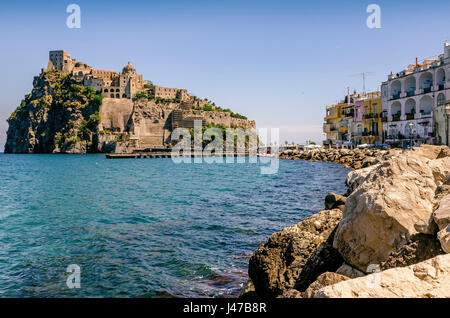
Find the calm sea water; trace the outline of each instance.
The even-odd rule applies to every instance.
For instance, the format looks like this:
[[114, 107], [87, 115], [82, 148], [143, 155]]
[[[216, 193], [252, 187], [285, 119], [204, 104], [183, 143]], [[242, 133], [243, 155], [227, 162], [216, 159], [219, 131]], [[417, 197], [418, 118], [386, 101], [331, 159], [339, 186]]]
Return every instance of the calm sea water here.
[[[0, 297], [154, 297], [163, 296], [220, 297], [236, 295], [245, 281], [249, 255], [274, 232], [299, 221], [323, 208], [323, 199], [328, 191], [345, 192], [344, 181], [348, 170], [334, 163], [281, 160], [277, 175], [261, 175], [257, 164], [175, 164], [169, 159], [140, 159], [108, 160], [102, 155], [0, 155]], [[81, 289], [68, 289], [66, 269], [71, 263], [81, 266]]]

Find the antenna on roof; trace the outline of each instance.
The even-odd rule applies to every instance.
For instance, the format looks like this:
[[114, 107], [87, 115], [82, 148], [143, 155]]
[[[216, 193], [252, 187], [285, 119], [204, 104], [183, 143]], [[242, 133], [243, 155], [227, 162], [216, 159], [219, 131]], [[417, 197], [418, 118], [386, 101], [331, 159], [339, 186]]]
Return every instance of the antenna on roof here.
[[365, 94], [366, 92], [366, 77], [370, 75], [372, 75], [375, 73], [371, 72], [361, 72], [363, 73], [359, 73], [351, 75], [352, 76], [361, 76], [362, 74], [363, 85], [363, 89], [362, 93]]

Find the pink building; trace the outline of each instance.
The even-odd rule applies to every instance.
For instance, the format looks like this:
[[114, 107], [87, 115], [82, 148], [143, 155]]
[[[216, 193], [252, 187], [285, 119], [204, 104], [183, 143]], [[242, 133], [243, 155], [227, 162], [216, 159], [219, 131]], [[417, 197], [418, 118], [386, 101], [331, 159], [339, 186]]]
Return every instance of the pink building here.
[[363, 120], [364, 108], [364, 100], [359, 100], [354, 103], [354, 110], [355, 108], [354, 117], [354, 121], [355, 123], [364, 121]]

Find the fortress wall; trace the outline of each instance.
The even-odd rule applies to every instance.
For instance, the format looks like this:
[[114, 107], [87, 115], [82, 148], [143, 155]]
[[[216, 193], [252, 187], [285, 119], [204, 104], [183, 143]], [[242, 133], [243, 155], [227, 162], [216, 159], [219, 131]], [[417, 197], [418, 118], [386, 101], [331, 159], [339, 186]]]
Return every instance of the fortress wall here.
[[133, 107], [133, 103], [131, 99], [123, 99], [107, 98], [105, 97], [102, 104], [100, 108], [100, 112], [101, 122], [99, 126], [99, 130], [104, 130], [108, 129], [123, 132], [125, 129], [132, 113]]
[[185, 110], [183, 113], [183, 118], [190, 117], [203, 117], [203, 119], [210, 123], [217, 125], [219, 124], [227, 126], [227, 127], [234, 126], [245, 128], [256, 128], [255, 120], [254, 121], [231, 117], [230, 113], [226, 112], [208, 111]]
[[153, 101], [138, 100], [136, 101], [132, 117], [132, 124], [131, 126], [135, 137], [139, 137], [139, 144], [140, 148], [155, 147], [161, 147], [168, 141], [167, 139], [170, 135], [170, 126], [167, 122], [173, 109], [177, 107], [177, 104], [170, 103], [162, 106], [157, 104]]
[[167, 134], [164, 128], [165, 122], [164, 120], [142, 119], [139, 124], [140, 125], [135, 125], [134, 130], [134, 135], [139, 136], [140, 148], [151, 147], [162, 147]]
[[183, 111], [183, 118], [190, 117], [203, 117], [203, 119], [210, 123], [218, 125], [219, 124], [227, 126], [230, 126], [231, 122], [231, 117], [229, 113], [225, 112], [203, 111], [199, 111], [191, 110], [189, 111]]
[[237, 118], [231, 118], [231, 125], [244, 128], [246, 129], [249, 128], [256, 128], [256, 124], [254, 120], [249, 120]]

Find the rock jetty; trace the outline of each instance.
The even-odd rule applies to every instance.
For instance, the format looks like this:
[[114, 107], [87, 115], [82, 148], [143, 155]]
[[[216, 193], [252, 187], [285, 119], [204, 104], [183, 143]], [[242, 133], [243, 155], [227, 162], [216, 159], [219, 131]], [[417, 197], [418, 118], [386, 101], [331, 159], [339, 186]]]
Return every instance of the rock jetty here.
[[302, 160], [315, 161], [325, 161], [339, 163], [352, 169], [358, 169], [367, 167], [388, 159], [390, 152], [386, 150], [358, 149], [345, 149], [323, 148], [307, 150], [284, 150], [279, 156], [280, 159]]
[[[249, 260], [249, 277], [255, 288], [246, 296], [297, 298], [330, 297], [450, 297], [450, 152], [448, 147], [424, 145], [410, 150], [373, 151], [369, 150], [321, 150], [308, 153], [309, 160], [324, 158], [328, 161], [340, 162], [344, 160], [354, 166], [356, 162], [362, 163], [367, 157], [376, 162], [350, 172], [347, 179], [348, 191], [346, 197], [331, 193], [326, 196], [325, 209], [295, 225], [274, 234], [256, 250]], [[294, 159], [306, 156], [302, 151], [289, 156]]]

